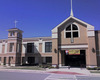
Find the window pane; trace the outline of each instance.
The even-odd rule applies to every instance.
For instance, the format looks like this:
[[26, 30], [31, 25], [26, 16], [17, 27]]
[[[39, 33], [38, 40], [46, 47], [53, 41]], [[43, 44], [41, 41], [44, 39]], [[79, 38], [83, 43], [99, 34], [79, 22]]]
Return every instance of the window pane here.
[[14, 48], [14, 43], [10, 43], [10, 45], [9, 52], [13, 52]]
[[46, 63], [52, 63], [52, 57], [46, 57]]
[[52, 42], [46, 42], [45, 45], [45, 52], [52, 52]]
[[71, 29], [71, 25], [69, 25], [66, 29], [66, 31], [70, 31]]
[[73, 32], [73, 37], [78, 37], [78, 32]]
[[66, 38], [71, 38], [71, 32], [66, 32]]
[[33, 53], [34, 51], [34, 43], [28, 43], [27, 46], [27, 53]]
[[73, 24], [72, 27], [73, 29], [71, 30], [78, 30], [78, 27], [77, 26]]

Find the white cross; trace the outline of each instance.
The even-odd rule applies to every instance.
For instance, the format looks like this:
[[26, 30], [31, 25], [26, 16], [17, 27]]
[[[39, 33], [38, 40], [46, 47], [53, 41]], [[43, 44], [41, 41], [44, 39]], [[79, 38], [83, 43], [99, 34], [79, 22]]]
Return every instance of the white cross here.
[[15, 20], [14, 23], [15, 23], [15, 27], [16, 29], [16, 25], [18, 21]]

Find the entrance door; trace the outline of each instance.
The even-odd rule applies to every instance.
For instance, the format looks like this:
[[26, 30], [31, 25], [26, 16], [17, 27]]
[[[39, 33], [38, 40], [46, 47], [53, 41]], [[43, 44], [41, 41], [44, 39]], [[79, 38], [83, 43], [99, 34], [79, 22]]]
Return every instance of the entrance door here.
[[28, 57], [28, 61], [29, 65], [34, 65], [35, 61], [35, 58], [33, 57]]
[[9, 57], [9, 64], [8, 62], [9, 66], [11, 65], [11, 61], [13, 58], [14, 57]]
[[64, 54], [65, 56], [65, 66], [78, 67], [85, 67], [86, 65], [85, 50], [80, 50], [80, 55], [68, 55]]
[[9, 67], [11, 64], [11, 57], [9, 57]]
[[4, 65], [6, 65], [6, 57], [4, 57]]

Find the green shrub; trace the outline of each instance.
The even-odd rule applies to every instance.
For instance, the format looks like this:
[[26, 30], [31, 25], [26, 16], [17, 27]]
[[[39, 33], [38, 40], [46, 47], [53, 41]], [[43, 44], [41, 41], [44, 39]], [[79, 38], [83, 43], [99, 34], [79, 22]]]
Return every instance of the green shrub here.
[[92, 68], [89, 67], [86, 69], [91, 70], [100, 70], [100, 67], [96, 67]]

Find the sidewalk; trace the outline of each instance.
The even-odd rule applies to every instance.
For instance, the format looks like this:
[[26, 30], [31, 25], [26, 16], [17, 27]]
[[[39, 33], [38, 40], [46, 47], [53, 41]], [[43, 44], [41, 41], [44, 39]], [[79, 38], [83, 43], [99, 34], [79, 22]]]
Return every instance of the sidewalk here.
[[[0, 71], [11, 72], [18, 72], [31, 73], [45, 73], [47, 71], [43, 70], [35, 70], [23, 69], [12, 69], [14, 68], [10, 69], [9, 65], [8, 67], [0, 66]], [[8, 68], [8, 69], [7, 70], [7, 68]]]
[[91, 75], [96, 76], [100, 76], [100, 74], [98, 73], [90, 73], [90, 71], [85, 68], [80, 69], [82, 68], [69, 68], [71, 69], [66, 68], [54, 69], [50, 69], [46, 68], [45, 70], [33, 70], [19, 69], [6, 69], [7, 67], [0, 66], [0, 71], [14, 72], [19, 72], [32, 73], [40, 73], [53, 74], [51, 73], [56, 74], [62, 74], [75, 75], [84, 75], [93, 76]]
[[55, 73], [60, 72], [63, 73], [61, 72], [65, 73], [64, 72], [67, 74], [68, 73], [76, 74], [75, 73], [77, 74], [84, 75], [90, 75], [91, 73], [85, 68], [79, 69], [81, 68], [73, 68], [67, 69], [69, 68], [66, 68], [62, 69], [46, 69], [47, 72], [54, 72]]

